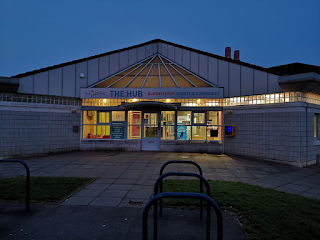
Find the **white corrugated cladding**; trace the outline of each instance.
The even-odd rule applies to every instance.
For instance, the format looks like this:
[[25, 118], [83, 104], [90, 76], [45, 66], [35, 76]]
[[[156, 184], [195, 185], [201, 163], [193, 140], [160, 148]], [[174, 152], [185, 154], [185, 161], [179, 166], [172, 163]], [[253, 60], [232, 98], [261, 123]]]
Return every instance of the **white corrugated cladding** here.
[[278, 76], [276, 75], [233, 63], [208, 56], [202, 54], [160, 42], [158, 44], [158, 49], [159, 53], [173, 61], [174, 61], [202, 77], [224, 89], [224, 97], [231, 97], [251, 95], [282, 92], [282, 91], [278, 83]]
[[[58, 67], [54, 69], [30, 75], [20, 78], [20, 83], [18, 93], [62, 96], [67, 97], [79, 97], [81, 87], [85, 87], [89, 86], [138, 62], [156, 53], [157, 53], [157, 43], [154, 43], [128, 50], [126, 50], [108, 55], [88, 60], [62, 67]], [[80, 78], [80, 73], [84, 74], [84, 78]]]
[[[80, 87], [87, 87], [131, 66], [132, 65], [158, 52], [172, 61], [182, 66], [205, 79], [219, 86], [224, 88], [224, 97], [231, 97], [260, 94], [283, 92], [278, 84], [278, 76], [234, 63], [222, 60], [176, 46], [161, 42], [157, 42], [134, 48], [91, 59], [46, 71], [20, 78], [20, 84], [18, 92], [23, 93], [60, 96], [69, 97], [79, 97]], [[84, 77], [80, 79], [80, 73], [84, 73]]]

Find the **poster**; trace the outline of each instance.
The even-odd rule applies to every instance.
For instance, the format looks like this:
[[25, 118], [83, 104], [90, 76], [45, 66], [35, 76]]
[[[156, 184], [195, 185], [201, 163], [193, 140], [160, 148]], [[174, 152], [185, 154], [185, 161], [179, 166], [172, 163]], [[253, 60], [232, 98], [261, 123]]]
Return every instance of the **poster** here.
[[180, 140], [187, 140], [187, 126], [177, 126], [177, 139]]
[[114, 125], [116, 126], [111, 126], [111, 138], [114, 139], [124, 139], [124, 129], [125, 131], [124, 125]]

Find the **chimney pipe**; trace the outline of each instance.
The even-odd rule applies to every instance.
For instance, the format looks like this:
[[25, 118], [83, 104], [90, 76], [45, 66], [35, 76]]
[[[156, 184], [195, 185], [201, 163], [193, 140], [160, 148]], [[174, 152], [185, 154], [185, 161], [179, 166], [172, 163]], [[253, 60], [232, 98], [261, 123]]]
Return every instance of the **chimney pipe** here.
[[234, 60], [240, 60], [240, 55], [239, 50], [235, 50], [234, 53]]
[[225, 50], [225, 56], [226, 58], [230, 58], [231, 60], [231, 47], [226, 47]]

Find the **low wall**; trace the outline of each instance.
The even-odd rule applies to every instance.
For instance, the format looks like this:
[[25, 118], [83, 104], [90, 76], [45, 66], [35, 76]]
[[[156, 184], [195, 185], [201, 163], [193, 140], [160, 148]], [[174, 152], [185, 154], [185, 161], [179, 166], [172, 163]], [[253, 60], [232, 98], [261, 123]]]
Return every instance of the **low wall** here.
[[[221, 141], [208, 142], [188, 141], [160, 141], [160, 151], [175, 152], [191, 152], [210, 153], [214, 153], [219, 154], [223, 152], [223, 146]], [[133, 151], [141, 151], [141, 140], [82, 140], [80, 144], [80, 150], [112, 150]]]
[[[67, 109], [62, 109], [46, 108], [43, 105], [41, 108], [31, 107], [27, 103], [24, 107], [11, 106], [7, 104], [7, 106], [0, 106], [0, 158], [11, 158], [25, 156], [46, 154], [79, 150], [80, 128], [80, 112], [79, 108], [76, 113], [72, 113], [71, 108]], [[73, 126], [78, 126], [79, 128], [77, 132], [73, 132]], [[76, 108], [74, 105], [72, 109]]]

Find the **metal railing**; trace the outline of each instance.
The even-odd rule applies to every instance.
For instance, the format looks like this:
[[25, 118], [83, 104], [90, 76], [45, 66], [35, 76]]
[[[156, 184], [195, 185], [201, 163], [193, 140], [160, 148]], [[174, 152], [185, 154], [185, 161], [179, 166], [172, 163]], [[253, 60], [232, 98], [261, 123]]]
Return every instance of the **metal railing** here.
[[[160, 194], [161, 192], [162, 194], [163, 190], [162, 180], [167, 177], [172, 176], [186, 176], [195, 177], [199, 179], [200, 179], [200, 193], [203, 194], [203, 190], [202, 183], [204, 183], [207, 189], [207, 196], [211, 197], [211, 189], [209, 184], [207, 180], [202, 176], [198, 174], [194, 173], [189, 173], [173, 172], [169, 172], [160, 176], [157, 180], [155, 184], [154, 191], [154, 195], [157, 195], [159, 186], [160, 184]], [[203, 217], [203, 207], [202, 202], [201, 200], [200, 207], [200, 219], [204, 218]], [[162, 217], [162, 205], [161, 203], [159, 207], [160, 217]], [[155, 211], [155, 214], [157, 214], [156, 208], [157, 210], [157, 205], [156, 203], [154, 207]]]
[[25, 167], [26, 171], [26, 212], [29, 212], [30, 193], [30, 171], [28, 166], [24, 161], [20, 160], [11, 159], [9, 160], [0, 160], [0, 162], [16, 162], [20, 163]]
[[[167, 192], [165, 193], [160, 193], [151, 198], [146, 205], [143, 212], [143, 223], [142, 229], [143, 227], [142, 238], [143, 240], [147, 240], [148, 238], [148, 214], [151, 207], [153, 205], [158, 201], [164, 198], [192, 198], [199, 199], [207, 201], [207, 204], [212, 206], [217, 216], [217, 238], [218, 240], [222, 240], [223, 238], [223, 225], [222, 214], [220, 209], [216, 202], [209, 197], [203, 194], [197, 193], [179, 193]], [[209, 240], [210, 238], [210, 225], [211, 221], [210, 216], [210, 207], [207, 208], [209, 215], [207, 213], [207, 217], [206, 224], [207, 222], [206, 231], [206, 239]], [[157, 240], [157, 224], [154, 224], [155, 226], [156, 231], [154, 231], [154, 234], [153, 239]], [[154, 215], [154, 219], [155, 221], [155, 217]]]
[[[174, 163], [181, 164], [190, 164], [196, 166], [199, 171], [199, 175], [203, 176], [203, 172], [201, 167], [196, 162], [185, 160], [171, 160], [173, 161], [168, 161], [162, 165], [162, 166], [160, 170], [160, 176], [162, 175], [164, 170], [167, 165], [172, 164], [176, 164]], [[201, 220], [203, 216], [203, 203], [201, 199], [200, 201], [200, 216]], [[159, 202], [160, 210], [160, 216], [162, 216], [162, 202], [161, 198]], [[200, 191], [202, 194], [203, 190], [203, 185], [201, 180], [200, 182]], [[160, 184], [160, 190], [162, 193], [162, 181]]]

